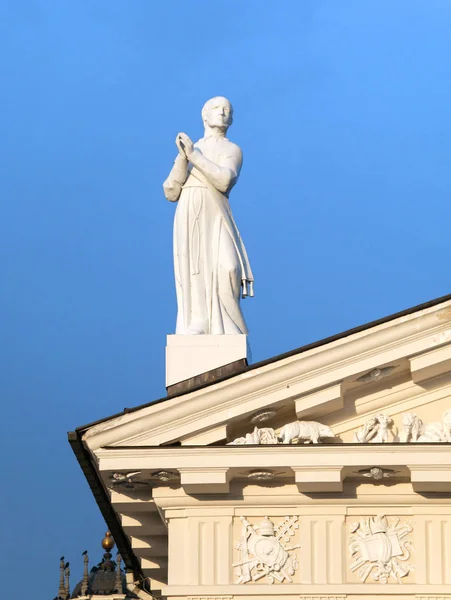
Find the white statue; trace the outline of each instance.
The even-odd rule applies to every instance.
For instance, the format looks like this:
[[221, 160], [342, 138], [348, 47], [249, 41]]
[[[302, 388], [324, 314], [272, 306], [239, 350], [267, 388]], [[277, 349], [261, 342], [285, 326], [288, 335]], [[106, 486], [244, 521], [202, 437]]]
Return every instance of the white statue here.
[[245, 436], [237, 438], [227, 445], [249, 445], [254, 444], [259, 445], [274, 444], [278, 443], [277, 437], [274, 429], [270, 428], [261, 428], [255, 427], [253, 432], [245, 434]]
[[321, 438], [334, 438], [335, 435], [331, 429], [326, 425], [313, 421], [294, 421], [283, 426], [278, 434], [278, 437], [283, 444], [288, 444], [293, 443], [293, 441], [308, 443], [318, 444]]
[[408, 412], [403, 414], [402, 420], [403, 424], [403, 433], [401, 436], [401, 442], [416, 442], [424, 430], [424, 424], [422, 420], [413, 412]]
[[370, 442], [375, 443], [384, 443], [389, 441], [389, 437], [388, 433], [393, 424], [392, 418], [383, 413], [382, 413], [370, 418], [355, 434], [355, 442], [364, 443]]
[[284, 444], [301, 443], [299, 442], [318, 444], [322, 438], [334, 438], [336, 437], [330, 427], [314, 421], [295, 421], [284, 425], [280, 430], [276, 431], [272, 428], [261, 428], [255, 427], [252, 433], [248, 433], [243, 437], [237, 438], [228, 444], [231, 445], [247, 445], [254, 444], [259, 445], [283, 443]]
[[404, 436], [402, 441], [409, 442], [451, 442], [451, 408], [443, 414], [442, 422], [434, 422], [426, 424], [412, 412], [405, 413], [403, 416]]
[[253, 296], [253, 276], [246, 250], [233, 217], [229, 204], [228, 197], [239, 176], [242, 163], [242, 153], [239, 147], [225, 137], [228, 128], [232, 123], [233, 107], [225, 97], [215, 97], [206, 102], [202, 110], [202, 117], [205, 129], [204, 137], [194, 144], [185, 133], [178, 133], [176, 143], [179, 152], [172, 169], [163, 186], [166, 198], [172, 202], [178, 201], [174, 224], [174, 263], [178, 311], [176, 329], [176, 334], [183, 335], [208, 334], [247, 334], [247, 329], [240, 306], [240, 296]]

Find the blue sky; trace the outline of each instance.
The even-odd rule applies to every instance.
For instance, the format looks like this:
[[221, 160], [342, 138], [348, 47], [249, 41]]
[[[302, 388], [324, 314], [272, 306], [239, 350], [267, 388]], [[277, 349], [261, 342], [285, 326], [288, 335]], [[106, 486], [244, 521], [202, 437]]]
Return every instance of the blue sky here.
[[26, 598], [29, 590], [19, 591], [25, 568], [39, 598], [53, 598], [57, 594], [59, 557], [63, 554], [71, 561], [74, 584], [81, 574], [81, 552], [88, 547], [93, 562], [100, 560], [105, 525], [66, 440], [67, 430], [164, 395], [164, 350], [166, 334], [173, 332], [176, 312], [172, 265], [172, 226], [174, 207], [164, 199], [161, 186], [175, 155], [174, 137], [181, 129], [194, 138], [202, 136], [201, 106], [211, 95], [227, 95], [235, 106], [235, 122], [228, 136], [243, 148], [244, 162], [241, 178], [231, 196], [232, 207], [250, 256], [256, 280], [256, 298], [244, 302], [255, 362], [451, 292], [448, 275], [450, 261], [451, 117], [451, 3], [447, 0], [230, 0], [226, 3], [135, 0], [3, 0], [0, 4], [0, 188], [2, 212], [0, 239], [1, 309], [0, 382], [4, 468], [1, 493], [3, 596]]

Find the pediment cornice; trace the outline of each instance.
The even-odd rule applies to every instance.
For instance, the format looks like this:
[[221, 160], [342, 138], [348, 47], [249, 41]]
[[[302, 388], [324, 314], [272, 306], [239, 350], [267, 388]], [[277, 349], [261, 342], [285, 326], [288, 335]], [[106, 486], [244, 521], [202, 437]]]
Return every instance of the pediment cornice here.
[[277, 407], [293, 403], [293, 410], [303, 418], [335, 410], [343, 400], [343, 383], [353, 380], [361, 374], [389, 363], [394, 364], [405, 359], [406, 367], [417, 383], [421, 381], [422, 374], [437, 376], [449, 369], [451, 341], [451, 300], [334, 341], [325, 345], [269, 363], [203, 389], [128, 413], [91, 427], [84, 434], [84, 439], [90, 449], [95, 450], [103, 446], [138, 446], [167, 444], [178, 440], [184, 443], [214, 443], [224, 439], [227, 424], [231, 421], [246, 417], [268, 406]]

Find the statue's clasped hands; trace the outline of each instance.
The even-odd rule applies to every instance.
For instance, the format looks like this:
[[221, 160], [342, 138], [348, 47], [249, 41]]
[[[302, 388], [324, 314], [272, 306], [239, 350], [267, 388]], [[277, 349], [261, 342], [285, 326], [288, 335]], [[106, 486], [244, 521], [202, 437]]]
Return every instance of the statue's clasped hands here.
[[186, 160], [190, 160], [191, 155], [194, 150], [194, 145], [192, 141], [188, 135], [182, 132], [177, 135], [176, 140], [176, 145], [178, 149], [180, 156]]

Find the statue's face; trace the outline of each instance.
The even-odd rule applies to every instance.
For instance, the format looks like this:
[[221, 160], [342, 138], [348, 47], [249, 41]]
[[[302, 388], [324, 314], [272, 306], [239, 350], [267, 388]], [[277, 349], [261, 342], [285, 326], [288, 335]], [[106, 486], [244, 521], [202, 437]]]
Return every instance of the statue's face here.
[[226, 98], [218, 97], [209, 101], [205, 111], [205, 123], [210, 127], [228, 128], [232, 122], [232, 108], [230, 103]]

